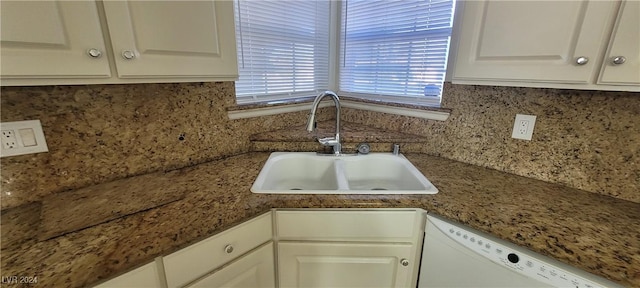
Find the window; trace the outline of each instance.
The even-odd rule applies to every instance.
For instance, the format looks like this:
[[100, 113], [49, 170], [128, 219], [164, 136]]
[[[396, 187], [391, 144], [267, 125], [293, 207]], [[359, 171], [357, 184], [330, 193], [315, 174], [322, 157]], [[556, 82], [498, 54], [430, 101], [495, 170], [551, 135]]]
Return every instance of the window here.
[[439, 105], [446, 68], [446, 63], [451, 32], [453, 3], [449, 0], [419, 1], [385, 1], [349, 0], [342, 3], [342, 12], [339, 91], [343, 94], [389, 102], [405, 102], [415, 104]]
[[235, 6], [239, 72], [240, 76], [235, 85], [238, 104], [311, 96], [329, 88], [329, 29], [330, 1], [277, 1], [235, 0]]
[[[330, 1], [254, 1], [236, 0], [236, 30], [238, 39], [240, 78], [236, 83], [238, 103], [279, 100], [300, 97], [315, 96], [320, 91], [328, 89], [335, 90], [341, 95], [391, 102], [435, 106], [439, 105], [443, 85], [451, 31], [454, 6], [453, 0], [405, 0], [397, 1], [347, 0], [338, 2]], [[340, 75], [333, 82], [331, 75]], [[331, 23], [330, 19], [337, 19], [336, 23]], [[332, 8], [336, 17], [331, 17]], [[329, 35], [336, 35], [335, 40]]]

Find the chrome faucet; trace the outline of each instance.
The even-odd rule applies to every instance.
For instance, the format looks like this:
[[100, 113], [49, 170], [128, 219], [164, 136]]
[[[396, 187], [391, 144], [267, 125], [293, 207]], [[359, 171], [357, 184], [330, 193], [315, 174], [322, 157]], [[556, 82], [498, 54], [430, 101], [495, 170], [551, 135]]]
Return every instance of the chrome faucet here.
[[313, 132], [316, 127], [315, 115], [320, 102], [324, 97], [329, 96], [333, 99], [336, 109], [336, 120], [335, 137], [327, 137], [318, 139], [319, 143], [325, 146], [329, 146], [333, 147], [333, 155], [340, 155], [343, 153], [341, 151], [342, 147], [340, 137], [340, 104], [338, 95], [331, 91], [324, 91], [317, 96], [314, 101], [312, 105], [307, 124], [307, 132]]

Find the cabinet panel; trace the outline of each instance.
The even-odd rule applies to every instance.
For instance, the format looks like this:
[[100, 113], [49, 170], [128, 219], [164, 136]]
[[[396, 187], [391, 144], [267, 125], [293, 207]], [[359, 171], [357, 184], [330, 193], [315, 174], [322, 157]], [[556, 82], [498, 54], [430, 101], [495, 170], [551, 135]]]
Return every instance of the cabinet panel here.
[[[412, 255], [412, 245], [374, 244], [315, 243], [281, 242], [278, 250], [279, 279], [281, 287], [409, 287], [411, 282], [411, 276], [417, 266]], [[407, 267], [400, 264], [403, 258], [409, 261]]]
[[[94, 1], [0, 1], [0, 25], [1, 75], [3, 79], [38, 78], [110, 78], [110, 70], [96, 5]], [[103, 54], [99, 57], [93, 58], [86, 52], [90, 49], [96, 49]]]
[[[454, 80], [486, 80], [573, 83], [586, 84], [591, 82], [598, 70], [598, 59], [605, 48], [602, 41], [609, 32], [617, 3], [613, 1], [466, 1], [463, 11], [458, 50], [455, 65]], [[582, 56], [589, 58], [587, 64], [577, 65], [576, 59]]]
[[268, 288], [275, 287], [275, 271], [273, 243], [270, 243], [235, 261], [229, 265], [214, 273], [196, 282], [192, 285], [187, 287], [200, 287], [204, 288], [213, 287], [245, 288], [249, 287], [256, 288]]
[[[640, 1], [624, 1], [621, 5], [619, 17], [613, 32], [609, 48], [603, 63], [603, 69], [598, 84], [605, 84], [628, 85], [640, 85]], [[626, 61], [620, 65], [613, 62], [614, 58], [620, 56], [625, 57]]]
[[113, 288], [130, 287], [149, 288], [164, 287], [164, 282], [163, 278], [159, 272], [158, 265], [155, 261], [145, 265], [127, 273], [103, 283], [93, 287], [98, 288]]
[[238, 77], [234, 26], [228, 23], [234, 23], [233, 1], [105, 1], [104, 6], [113, 48], [118, 76], [122, 78], [171, 77]]
[[360, 211], [316, 210], [294, 211], [276, 211], [277, 233], [280, 239], [295, 240], [312, 240], [367, 241], [385, 242], [390, 241], [396, 241], [413, 242], [422, 225], [422, 219], [417, 211]]
[[[586, 2], [567, 2], [555, 3], [553, 9], [531, 2], [486, 2], [483, 8], [485, 15], [479, 19], [481, 27], [477, 27], [482, 36], [478, 40], [477, 61], [499, 60], [522, 61], [549, 61], [560, 60], [566, 57], [567, 52], [575, 49], [576, 44], [573, 36], [586, 16], [584, 8]], [[566, 18], [566, 25], [558, 25], [553, 21], [541, 21], [540, 15], [545, 15], [546, 19]], [[537, 23], [535, 30], [528, 31], [530, 23]], [[540, 41], [541, 37], [549, 41]], [[498, 41], [503, 39], [510, 39], [507, 41]], [[504, 25], [508, 22], [512, 25]]]

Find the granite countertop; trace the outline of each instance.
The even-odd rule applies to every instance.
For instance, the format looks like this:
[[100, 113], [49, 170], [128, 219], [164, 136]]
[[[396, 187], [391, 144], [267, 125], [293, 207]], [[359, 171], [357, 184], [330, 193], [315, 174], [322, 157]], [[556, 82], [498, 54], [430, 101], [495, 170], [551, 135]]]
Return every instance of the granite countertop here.
[[[270, 153], [252, 152], [167, 173], [157, 173], [129, 178], [102, 185], [98, 185], [62, 195], [67, 201], [55, 200], [77, 209], [69, 213], [45, 202], [3, 211], [2, 276], [38, 276], [38, 287], [81, 287], [118, 274], [205, 238], [273, 208], [421, 208], [467, 225], [627, 286], [640, 287], [640, 204], [630, 202], [424, 154], [404, 154], [441, 191], [434, 195], [287, 195], [253, 194], [249, 189]], [[86, 217], [85, 205], [104, 218], [102, 222], [96, 217], [89, 217], [88, 227], [70, 233], [69, 227], [79, 228], [78, 218]], [[122, 193], [115, 205], [97, 205], [103, 198], [86, 196], [110, 193], [115, 189]], [[153, 209], [144, 204], [147, 199], [162, 198]], [[145, 190], [150, 181], [160, 183]], [[169, 197], [173, 192], [179, 196]], [[74, 225], [64, 226], [68, 221]]]

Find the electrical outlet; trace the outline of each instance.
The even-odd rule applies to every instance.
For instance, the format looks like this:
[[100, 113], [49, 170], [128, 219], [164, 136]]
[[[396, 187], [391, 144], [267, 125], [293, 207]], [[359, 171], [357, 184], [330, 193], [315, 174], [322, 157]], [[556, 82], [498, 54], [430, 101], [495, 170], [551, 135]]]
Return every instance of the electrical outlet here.
[[512, 138], [519, 139], [527, 140], [531, 140], [533, 132], [535, 126], [536, 116], [532, 115], [517, 114], [515, 118], [512, 134]]
[[17, 141], [14, 130], [3, 130], [1, 131], [2, 137], [2, 148], [5, 149], [13, 149], [17, 147]]
[[42, 128], [41, 124], [39, 120], [30, 120], [26, 121], [6, 122], [0, 123], [0, 137], [1, 141], [0, 150], [0, 157], [4, 157], [11, 156], [29, 154], [44, 152], [48, 152], [48, 148]]

